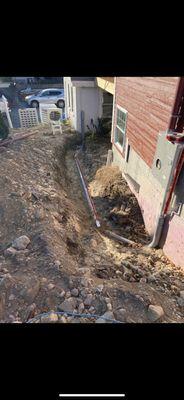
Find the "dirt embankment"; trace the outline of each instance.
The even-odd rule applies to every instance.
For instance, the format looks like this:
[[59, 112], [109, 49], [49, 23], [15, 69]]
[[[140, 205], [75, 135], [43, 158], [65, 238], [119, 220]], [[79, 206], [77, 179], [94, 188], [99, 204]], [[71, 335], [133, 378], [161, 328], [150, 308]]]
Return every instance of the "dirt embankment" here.
[[[43, 131], [23, 141], [16, 142], [1, 153], [0, 164], [0, 216], [1, 220], [0, 231], [0, 322], [23, 322], [43, 312], [53, 311], [51, 315], [41, 318], [40, 322], [95, 322], [96, 318], [93, 314], [101, 316], [105, 313], [107, 317], [123, 322], [133, 322], [172, 321], [183, 322], [183, 306], [181, 294], [184, 289], [183, 273], [169, 262], [160, 250], [144, 250], [144, 244], [150, 240], [145, 230], [139, 206], [117, 168], [105, 166], [107, 150], [110, 146], [108, 138], [97, 142], [87, 139], [87, 151], [80, 158], [86, 178], [98, 212], [108, 227], [121, 234], [138, 242], [137, 249], [112, 241], [96, 230], [83, 195], [82, 189], [73, 156], [79, 142], [75, 135], [66, 130], [64, 134], [53, 136]], [[12, 247], [12, 241], [24, 234], [31, 240], [24, 250]], [[68, 312], [91, 314], [91, 319], [68, 316]], [[56, 310], [66, 314], [58, 317]], [[158, 307], [152, 310], [150, 306]]]

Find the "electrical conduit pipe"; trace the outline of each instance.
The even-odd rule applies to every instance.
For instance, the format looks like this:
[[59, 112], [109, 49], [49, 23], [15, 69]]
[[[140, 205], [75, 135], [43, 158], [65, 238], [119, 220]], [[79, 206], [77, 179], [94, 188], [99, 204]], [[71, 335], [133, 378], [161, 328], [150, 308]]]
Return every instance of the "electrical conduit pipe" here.
[[162, 204], [160, 216], [158, 218], [155, 232], [152, 240], [148, 247], [154, 248], [154, 247], [158, 246], [161, 236], [165, 219], [166, 216], [168, 212], [172, 196], [173, 193], [184, 161], [184, 152], [183, 148], [179, 148], [179, 154], [177, 158], [178, 164], [176, 161], [175, 166], [175, 168], [173, 168], [171, 173], [172, 179], [170, 179], [166, 191]]
[[[81, 169], [80, 163], [77, 156], [78, 153], [77, 152], [74, 156], [74, 157], [78, 170], [82, 183], [83, 189], [84, 189], [88, 204], [92, 212], [97, 228], [100, 228], [101, 226], [93, 201], [89, 193], [86, 182]], [[106, 230], [103, 233], [112, 238], [120, 242], [124, 242], [133, 245], [136, 243], [132, 241], [116, 234], [113, 232]]]

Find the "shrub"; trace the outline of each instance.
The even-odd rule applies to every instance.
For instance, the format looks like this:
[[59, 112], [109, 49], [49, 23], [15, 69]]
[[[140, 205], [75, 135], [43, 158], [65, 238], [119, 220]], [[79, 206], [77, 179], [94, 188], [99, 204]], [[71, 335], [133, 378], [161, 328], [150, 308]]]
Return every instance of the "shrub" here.
[[0, 139], [6, 139], [9, 133], [9, 130], [6, 124], [5, 125], [5, 121], [4, 121], [2, 113], [0, 111]]

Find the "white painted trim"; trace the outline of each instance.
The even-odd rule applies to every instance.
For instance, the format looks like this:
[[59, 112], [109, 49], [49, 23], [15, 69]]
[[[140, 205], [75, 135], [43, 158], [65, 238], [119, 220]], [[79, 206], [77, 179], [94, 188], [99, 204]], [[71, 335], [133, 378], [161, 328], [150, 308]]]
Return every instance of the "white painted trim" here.
[[8, 102], [5, 96], [3, 94], [2, 96], [2, 100], [4, 104], [6, 116], [7, 116], [8, 123], [10, 128], [13, 128], [12, 122], [10, 116], [10, 111], [8, 106]]
[[127, 162], [128, 149], [129, 143], [128, 138], [126, 138], [125, 151], [125, 161]]
[[[124, 139], [124, 142], [122, 147], [118, 142], [115, 141], [115, 130], [114, 131], [114, 143], [119, 146], [119, 149], [120, 147], [122, 152], [125, 148], [126, 142], [126, 133], [127, 125], [128, 111], [122, 107], [117, 104], [116, 107], [117, 111], [119, 109], [121, 111], [125, 114], [126, 114], [125, 128], [124, 132], [122, 128], [121, 129], [117, 123], [116, 121], [115, 125], [115, 129], [116, 129], [116, 127], [123, 133], [124, 137], [125, 141]], [[117, 119], [115, 120], [117, 121]]]
[[115, 105], [116, 99], [116, 83], [117, 79], [115, 76], [114, 81], [114, 88], [113, 103], [113, 108], [112, 117], [112, 121], [111, 136], [111, 144], [113, 140], [114, 131], [114, 127], [115, 115], [115, 109], [116, 109]]
[[122, 107], [117, 104], [117, 107], [118, 109], [126, 114], [128, 114], [128, 111]]

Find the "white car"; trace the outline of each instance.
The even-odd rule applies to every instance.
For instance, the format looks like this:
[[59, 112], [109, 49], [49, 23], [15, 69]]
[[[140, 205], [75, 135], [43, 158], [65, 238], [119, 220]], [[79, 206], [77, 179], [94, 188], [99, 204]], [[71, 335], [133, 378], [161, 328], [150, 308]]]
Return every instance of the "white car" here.
[[29, 95], [25, 97], [25, 100], [28, 104], [29, 105], [34, 108], [39, 107], [39, 103], [54, 104], [59, 108], [63, 108], [65, 107], [64, 94], [64, 90], [62, 89], [45, 89], [38, 92], [38, 93], [33, 95]]

